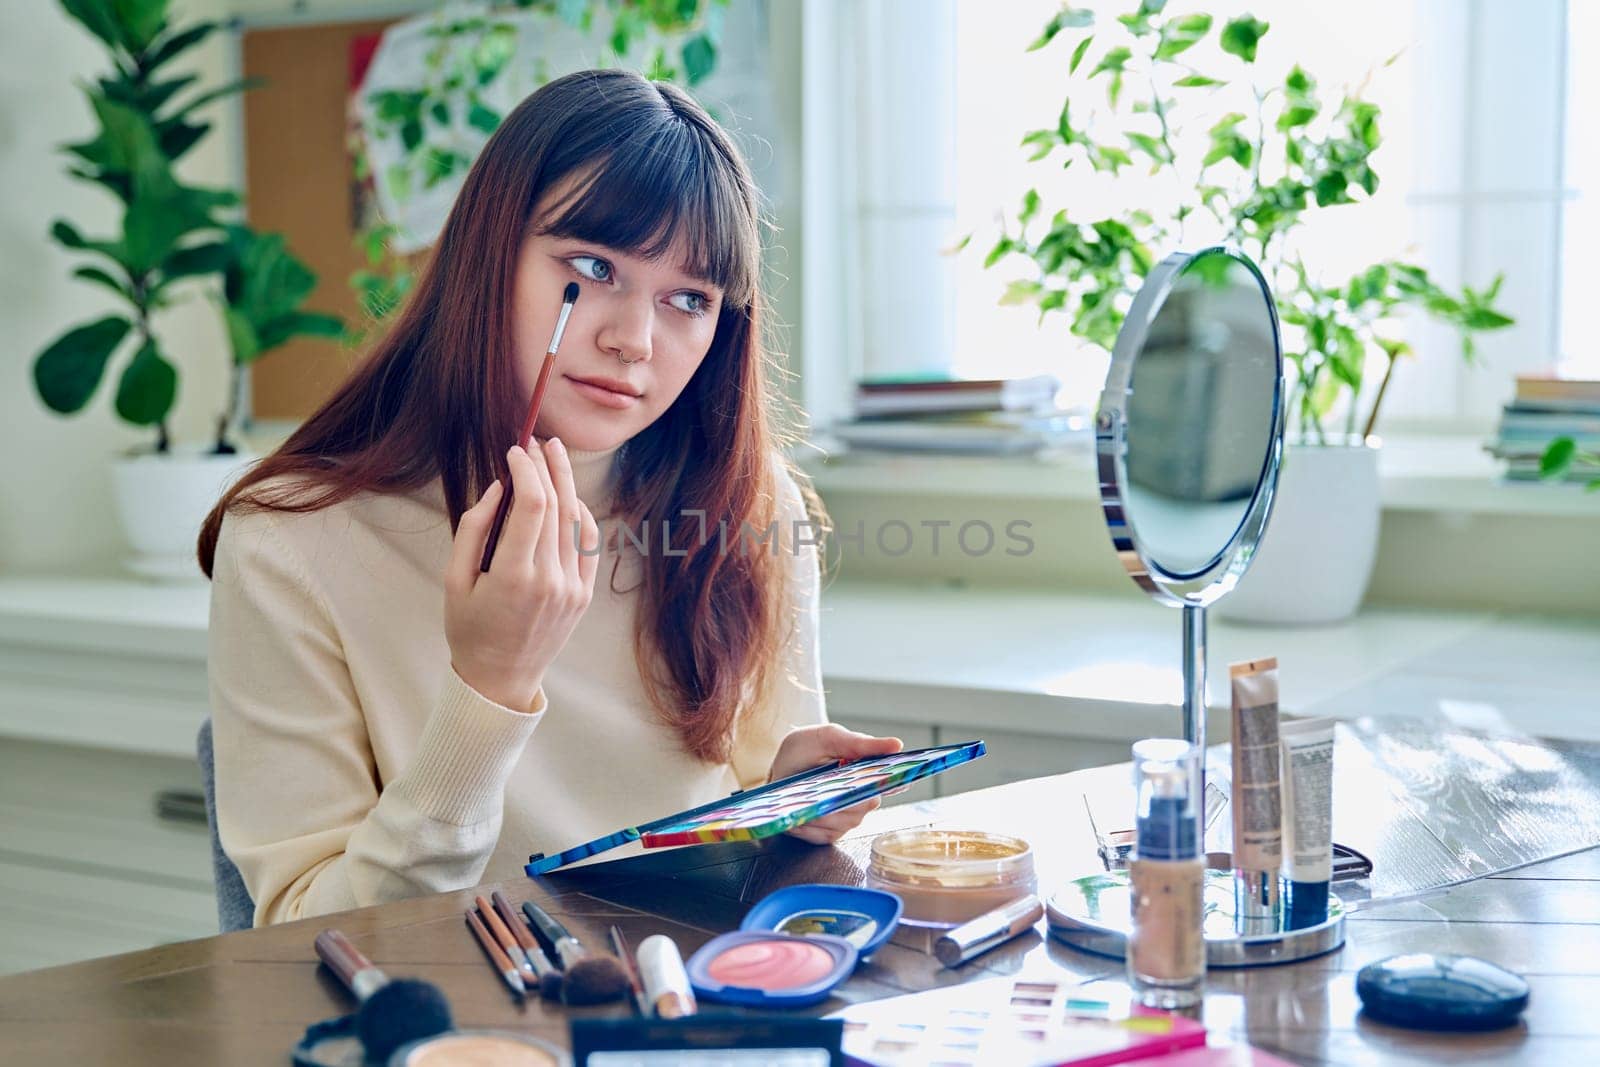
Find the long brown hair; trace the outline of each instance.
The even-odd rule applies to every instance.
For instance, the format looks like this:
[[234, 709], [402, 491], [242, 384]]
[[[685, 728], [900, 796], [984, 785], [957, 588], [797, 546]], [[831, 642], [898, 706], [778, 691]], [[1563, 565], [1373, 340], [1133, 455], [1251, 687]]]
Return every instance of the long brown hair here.
[[[513, 285], [521, 242], [531, 228], [655, 257], [670, 247], [687, 249], [687, 270], [724, 290], [711, 349], [676, 402], [619, 450], [614, 514], [658, 528], [670, 521], [674, 551], [645, 557], [634, 649], [656, 714], [679, 731], [686, 749], [706, 762], [727, 760], [741, 715], [769, 700], [788, 643], [797, 638], [784, 554], [727, 549], [682, 516], [702, 509], [713, 530], [721, 516], [735, 538], [747, 522], [758, 531], [786, 525], [779, 498], [783, 469], [798, 482], [809, 517], [826, 530], [826, 514], [805, 476], [779, 451], [794, 438], [770, 375], [780, 373], [763, 340], [759, 197], [745, 161], [724, 131], [683, 90], [623, 70], [591, 70], [549, 82], [508, 115], [475, 162], [416, 286], [398, 321], [328, 401], [222, 497], [201, 528], [197, 556], [209, 578], [224, 514], [267, 510], [309, 513], [365, 492], [406, 492], [440, 478], [452, 529], [500, 471], [507, 443], [516, 440], [523, 414], [512, 331]], [[580, 187], [543, 220], [530, 217], [542, 194], [570, 176]]]

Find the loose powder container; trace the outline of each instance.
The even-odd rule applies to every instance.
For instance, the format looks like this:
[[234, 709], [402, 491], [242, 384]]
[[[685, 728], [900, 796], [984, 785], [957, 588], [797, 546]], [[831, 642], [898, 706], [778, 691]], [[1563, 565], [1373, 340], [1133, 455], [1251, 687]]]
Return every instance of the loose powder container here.
[[1030, 845], [1023, 839], [980, 831], [919, 828], [894, 832], [873, 839], [867, 885], [897, 894], [904, 904], [901, 923], [930, 927], [954, 927], [1036, 891], [1034, 858]]
[[391, 1056], [388, 1067], [568, 1067], [571, 1061], [564, 1051], [528, 1035], [514, 1032], [487, 1031], [451, 1031], [404, 1045]]

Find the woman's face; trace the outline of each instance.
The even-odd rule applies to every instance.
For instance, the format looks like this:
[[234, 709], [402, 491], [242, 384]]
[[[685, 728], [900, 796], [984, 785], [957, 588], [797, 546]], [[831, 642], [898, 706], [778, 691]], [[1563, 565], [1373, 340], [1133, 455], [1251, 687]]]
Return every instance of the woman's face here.
[[650, 426], [677, 399], [708, 352], [714, 336], [723, 294], [718, 288], [688, 274], [681, 249], [674, 248], [654, 262], [621, 250], [569, 238], [532, 234], [523, 241], [515, 280], [514, 333], [523, 407], [530, 402], [561, 307], [564, 288], [574, 280], [581, 287], [553, 367], [534, 432], [539, 438], [559, 437], [570, 449], [597, 450], [613, 448]]

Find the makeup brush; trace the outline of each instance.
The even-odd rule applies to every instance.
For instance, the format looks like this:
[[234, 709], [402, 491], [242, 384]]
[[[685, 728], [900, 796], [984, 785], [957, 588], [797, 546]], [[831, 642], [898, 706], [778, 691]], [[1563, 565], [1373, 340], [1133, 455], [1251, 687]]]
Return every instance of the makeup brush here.
[[527, 996], [527, 989], [506, 948], [498, 942], [475, 910], [470, 909], [465, 912], [466, 923], [494, 968], [519, 1002]]
[[621, 963], [628, 977], [633, 1005], [636, 1015], [645, 1016], [647, 1012], [643, 985], [636, 962], [630, 953], [625, 937], [616, 925], [612, 924], [609, 928], [608, 934], [612, 952]]
[[[492, 909], [513, 936], [521, 951], [521, 956], [513, 959], [521, 965], [525, 960], [524, 977], [532, 988], [536, 988], [544, 999], [559, 999], [563, 977], [545, 955], [523, 920], [517, 916], [509, 901], [501, 891], [497, 890], [492, 893]], [[481, 910], [485, 907], [485, 903], [481, 897], [476, 900]]]
[[569, 1005], [601, 1004], [621, 1000], [628, 996], [631, 986], [626, 970], [616, 959], [606, 956], [590, 956], [578, 940], [555, 919], [532, 902], [523, 902], [522, 909], [532, 925], [550, 945], [556, 959], [563, 969], [562, 999]]
[[356, 1016], [356, 1031], [370, 1062], [386, 1063], [395, 1049], [411, 1041], [449, 1031], [453, 1026], [449, 1004], [440, 990], [429, 982], [411, 979], [391, 980], [356, 948], [343, 933], [335, 929], [326, 929], [315, 935], [314, 946], [318, 957], [361, 1004]]
[[[572, 310], [581, 290], [575, 281], [567, 285], [563, 294], [563, 302], [556, 325], [543, 362], [517, 444], [525, 448], [533, 432], [559, 347]], [[513, 499], [511, 475], [508, 470], [502, 483], [503, 490], [480, 563], [480, 573], [488, 572]]]

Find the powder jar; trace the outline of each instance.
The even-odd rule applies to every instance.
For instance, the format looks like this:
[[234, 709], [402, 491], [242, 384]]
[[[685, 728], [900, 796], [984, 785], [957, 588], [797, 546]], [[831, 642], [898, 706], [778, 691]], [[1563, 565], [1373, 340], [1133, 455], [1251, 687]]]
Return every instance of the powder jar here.
[[1018, 838], [979, 831], [918, 828], [883, 834], [872, 841], [867, 885], [897, 894], [905, 904], [901, 923], [934, 927], [957, 926], [1036, 890], [1034, 855], [1027, 841]]

